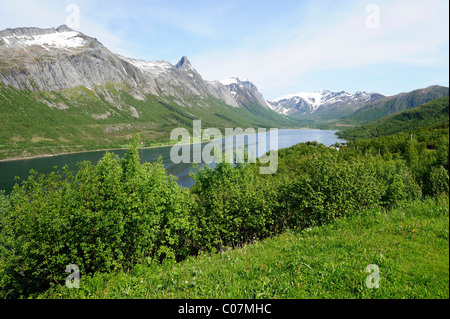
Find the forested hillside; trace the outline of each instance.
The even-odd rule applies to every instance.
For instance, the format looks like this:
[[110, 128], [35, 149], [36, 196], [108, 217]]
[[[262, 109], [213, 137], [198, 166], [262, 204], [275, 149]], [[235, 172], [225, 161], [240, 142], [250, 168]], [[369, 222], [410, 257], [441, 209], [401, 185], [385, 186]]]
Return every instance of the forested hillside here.
[[343, 120], [347, 123], [365, 123], [377, 120], [395, 113], [419, 106], [432, 100], [449, 96], [449, 88], [440, 86], [431, 86], [426, 88], [414, 90], [410, 92], [398, 94], [393, 96], [386, 97], [375, 102], [365, 105], [350, 116]]
[[351, 129], [344, 130], [338, 133], [339, 137], [346, 139], [369, 138], [390, 135], [401, 132], [418, 129], [422, 127], [443, 124], [448, 124], [449, 120], [449, 97], [444, 97], [429, 102], [414, 108], [398, 113], [386, 117]]

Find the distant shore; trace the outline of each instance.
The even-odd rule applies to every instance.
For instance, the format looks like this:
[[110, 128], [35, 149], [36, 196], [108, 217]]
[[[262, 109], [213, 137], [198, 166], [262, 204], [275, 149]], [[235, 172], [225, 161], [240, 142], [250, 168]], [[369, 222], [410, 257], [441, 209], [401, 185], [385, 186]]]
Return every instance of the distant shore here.
[[[120, 150], [125, 150], [129, 147], [120, 147], [118, 148], [103, 148], [92, 150], [86, 150], [74, 151], [62, 152], [51, 154], [42, 154], [24, 157], [15, 157], [0, 159], [0, 162], [18, 161], [23, 160], [29, 160], [41, 158], [51, 157], [65, 155], [84, 153], [93, 152], [109, 151]], [[171, 146], [176, 145], [176, 143], [162, 142], [164, 144], [151, 146], [145, 146], [139, 148], [141, 149], [150, 149], [162, 147], [167, 147]], [[302, 130], [315, 129], [317, 128], [311, 128], [305, 127], [307, 128], [288, 128], [278, 129], [281, 130], [291, 129], [298, 130]], [[205, 143], [210, 142], [216, 139], [211, 139], [209, 140], [201, 141], [201, 143]], [[195, 144], [199, 142], [193, 143], [195, 142], [188, 142], [190, 143], [179, 144], [177, 145]], [[227, 136], [222, 135], [222, 137], [217, 139], [221, 139], [225, 138]], [[245, 133], [242, 134], [245, 135]]]
[[[67, 152], [63, 152], [52, 154], [45, 154], [35, 155], [27, 157], [15, 157], [3, 159], [0, 159], [0, 162], [18, 161], [23, 160], [28, 160], [42, 158], [52, 157], [56, 156], [76, 154], [83, 153], [108, 151], [123, 150], [127, 150], [129, 147], [121, 147], [117, 148], [103, 148], [92, 150], [71, 151]], [[147, 146], [139, 147], [139, 149], [150, 149], [162, 147], [168, 147], [176, 145], [178, 143], [168, 143], [166, 144], [157, 145], [151, 146]], [[191, 142], [187, 143], [179, 144], [177, 145], [186, 145], [197, 144], [198, 142]], [[204, 143], [212, 141], [217, 139], [210, 139], [212, 140], [201, 141], [201, 143]], [[225, 137], [220, 137], [223, 138]]]

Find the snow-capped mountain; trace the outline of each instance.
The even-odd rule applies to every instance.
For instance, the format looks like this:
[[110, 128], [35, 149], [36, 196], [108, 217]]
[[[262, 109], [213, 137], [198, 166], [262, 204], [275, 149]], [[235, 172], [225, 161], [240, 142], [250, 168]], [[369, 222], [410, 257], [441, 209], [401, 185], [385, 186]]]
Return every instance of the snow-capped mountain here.
[[22, 35], [16, 35], [13, 30], [9, 36], [6, 31], [2, 39], [7, 47], [13, 47], [22, 48], [34, 46], [39, 46], [49, 51], [52, 49], [56, 49], [69, 50], [73, 48], [83, 47], [86, 43], [86, 39], [80, 36], [80, 33], [63, 28], [59, 28], [52, 33], [36, 33], [32, 35], [34, 33], [27, 33], [22, 30]]
[[338, 92], [334, 92], [327, 90], [322, 90], [315, 92], [301, 92], [284, 96], [280, 98], [269, 100], [267, 102], [272, 109], [281, 114], [288, 115], [305, 115], [314, 113], [320, 110], [350, 106], [355, 105], [361, 105], [375, 101], [385, 96], [377, 93], [368, 93], [359, 91], [353, 94], [344, 91]]
[[96, 85], [102, 85], [107, 82], [133, 85], [138, 81], [144, 80], [144, 75], [136, 68], [131, 67], [127, 62], [111, 52], [98, 41], [79, 32], [74, 31], [64, 25], [57, 28], [42, 29], [30, 27], [0, 30], [0, 59], [2, 63], [0, 71], [0, 81], [17, 89], [24, 89], [54, 91], [82, 86], [90, 88]]
[[8, 127], [0, 126], [3, 130], [0, 139], [0, 145], [15, 145], [13, 152], [9, 146], [0, 151], [0, 158], [5, 155], [23, 157], [46, 152], [38, 142], [43, 141], [54, 150], [59, 149], [63, 152], [75, 150], [85, 141], [89, 146], [122, 145], [138, 132], [143, 140], [150, 141], [169, 138], [170, 130], [177, 127], [189, 127], [193, 120], [202, 120], [205, 127], [277, 127], [281, 125], [291, 125], [296, 121], [278, 114], [270, 109], [262, 96], [251, 82], [236, 79], [235, 83], [224, 84], [219, 81], [207, 81], [199, 74], [185, 55], [175, 64], [162, 60], [148, 61], [121, 56], [112, 52], [96, 39], [64, 26], [44, 29], [28, 27], [0, 30], [0, 119], [8, 119]]
[[[124, 84], [132, 90], [132, 94], [135, 98], [144, 99], [145, 94], [150, 94], [162, 97], [168, 97], [178, 105], [187, 106], [192, 106], [190, 97], [195, 96], [205, 100], [209, 97], [216, 98], [233, 107], [239, 107], [253, 99], [252, 103], [268, 108], [267, 104], [255, 87], [251, 82], [245, 81], [240, 84], [246, 87], [242, 92], [239, 87], [230, 90], [230, 86], [225, 85], [218, 81], [206, 81], [194, 68], [186, 56], [182, 57], [179, 62], [175, 65], [163, 60], [151, 61], [140, 60], [121, 56], [110, 51], [97, 40], [65, 26], [55, 28], [42, 29], [30, 27], [7, 29], [0, 32], [0, 82], [18, 89], [26, 89], [46, 91], [55, 91], [83, 86], [89, 88], [108, 83], [117, 83]], [[245, 102], [240, 104], [239, 99]]]

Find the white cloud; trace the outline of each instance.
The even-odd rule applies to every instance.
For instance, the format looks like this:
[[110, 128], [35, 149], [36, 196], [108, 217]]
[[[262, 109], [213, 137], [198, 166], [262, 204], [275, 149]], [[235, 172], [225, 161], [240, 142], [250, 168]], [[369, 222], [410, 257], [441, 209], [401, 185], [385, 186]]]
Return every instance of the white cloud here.
[[[271, 2], [263, 0], [251, 15], [243, 14], [235, 21], [233, 16], [240, 13], [240, 3], [231, 1], [218, 4], [202, 1], [178, 1], [174, 2], [154, 1], [142, 3], [135, 1], [130, 2], [75, 0], [60, 2], [45, 0], [2, 0], [0, 4], [0, 29], [23, 26], [56, 27], [65, 23], [68, 14], [65, 10], [68, 4], [74, 3], [80, 7], [80, 31], [97, 39], [113, 52], [130, 57], [165, 59], [184, 55], [186, 50], [193, 65], [206, 80], [218, 80], [234, 76], [251, 79], [262, 92], [277, 92], [281, 95], [288, 94], [286, 88], [298, 85], [297, 92], [315, 74], [330, 71], [346, 70], [391, 64], [405, 64], [423, 67], [448, 67], [448, 1], [399, 0], [395, 1], [380, 0], [342, 1], [313, 0], [287, 7], [291, 8], [290, 12], [279, 10], [268, 22], [258, 20], [259, 10], [268, 18], [272, 17], [267, 11], [274, 8]], [[375, 3], [379, 8], [379, 28], [367, 28], [366, 23], [367, 15], [366, 6]], [[436, 79], [444, 77], [441, 73], [433, 75]], [[252, 4], [246, 3], [247, 10], [253, 9]], [[323, 83], [316, 82], [317, 89], [322, 88]]]
[[[263, 91], [271, 91], [297, 83], [309, 74], [324, 70], [346, 69], [385, 63], [408, 63], [412, 65], [433, 66], [448, 65], [448, 51], [442, 50], [442, 46], [448, 45], [448, 3], [441, 1], [401, 1], [393, 3], [380, 4], [380, 27], [371, 29], [366, 26], [367, 13], [363, 4], [356, 5], [340, 18], [336, 18], [328, 20], [315, 16], [310, 16], [310, 21], [302, 23], [299, 29], [287, 30], [280, 37], [283, 41], [276, 40], [274, 45], [269, 44], [261, 49], [259, 43], [265, 39], [254, 39], [255, 42], [242, 47], [225, 51], [221, 48], [196, 55], [191, 59], [202, 75], [208, 79], [218, 79], [233, 76], [241, 76], [249, 78]], [[306, 33], [303, 29], [307, 24], [315, 28], [308, 28]], [[320, 19], [320, 24], [313, 20]], [[272, 43], [269, 38], [266, 43]]]

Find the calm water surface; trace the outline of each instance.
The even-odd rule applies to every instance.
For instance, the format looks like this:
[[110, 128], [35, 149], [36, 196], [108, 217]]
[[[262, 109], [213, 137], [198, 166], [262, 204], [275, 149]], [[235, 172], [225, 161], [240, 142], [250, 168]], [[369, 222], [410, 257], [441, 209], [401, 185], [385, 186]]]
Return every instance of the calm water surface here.
[[[33, 169], [40, 173], [49, 173], [55, 170], [55, 166], [60, 168], [67, 164], [70, 170], [77, 171], [77, 163], [86, 160], [96, 164], [102, 157], [106, 151], [96, 151], [92, 152], [87, 152], [29, 159], [0, 162], [0, 188], [10, 193], [15, 182], [16, 175], [22, 180], [27, 178], [30, 170]], [[328, 146], [337, 142], [345, 142], [334, 134], [338, 131], [330, 130], [304, 129], [284, 129], [278, 131], [278, 142], [277, 149], [286, 148], [299, 143], [309, 141], [316, 141]], [[171, 161], [170, 156], [171, 146], [145, 149], [139, 149], [141, 161], [154, 161], [162, 157], [164, 165], [168, 173], [178, 177], [178, 183], [185, 187], [191, 187], [194, 183], [189, 174], [193, 169], [192, 164], [186, 163], [175, 164]], [[262, 153], [269, 151], [271, 149], [275, 150], [274, 145], [269, 145], [270, 140], [269, 131], [266, 134], [266, 149]], [[110, 152], [116, 153], [122, 158], [127, 150], [115, 150]], [[226, 138], [214, 141], [214, 143], [222, 143], [222, 149], [225, 150]], [[256, 138], [257, 150], [261, 144], [261, 134], [256, 134]], [[252, 145], [252, 138], [245, 137], [244, 142], [245, 146]], [[191, 159], [193, 152], [193, 148], [191, 144]], [[202, 148], [208, 144], [203, 142]], [[258, 152], [258, 157], [262, 154]], [[199, 164], [200, 167], [205, 164]]]

